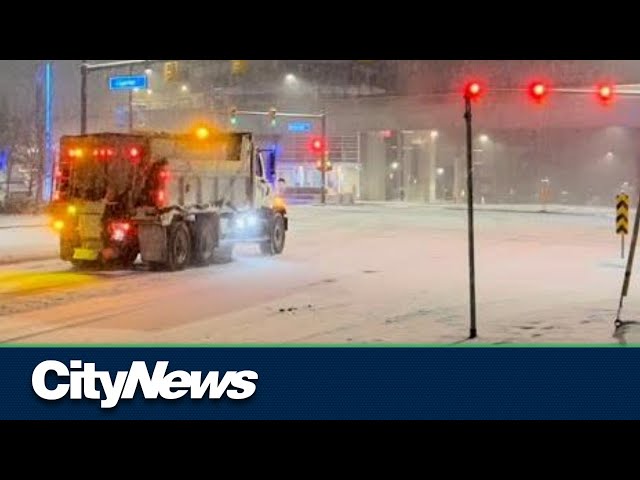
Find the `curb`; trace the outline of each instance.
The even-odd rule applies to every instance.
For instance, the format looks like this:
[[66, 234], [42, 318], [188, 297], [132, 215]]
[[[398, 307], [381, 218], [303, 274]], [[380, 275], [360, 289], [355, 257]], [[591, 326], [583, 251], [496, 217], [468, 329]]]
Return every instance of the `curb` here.
[[48, 254], [36, 255], [21, 257], [6, 257], [0, 258], [0, 266], [12, 265], [17, 264], [22, 264], [32, 262], [58, 259], [58, 255], [55, 253], [50, 253]]
[[43, 228], [49, 226], [46, 224], [31, 224], [27, 225], [10, 225], [0, 226], [0, 230], [5, 229], [12, 229], [33, 228]]

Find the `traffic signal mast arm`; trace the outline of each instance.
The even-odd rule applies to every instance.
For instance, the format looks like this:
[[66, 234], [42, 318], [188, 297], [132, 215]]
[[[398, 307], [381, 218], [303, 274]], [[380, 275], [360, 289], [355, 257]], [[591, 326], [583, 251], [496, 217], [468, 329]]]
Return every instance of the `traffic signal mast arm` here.
[[155, 61], [151, 60], [127, 60], [125, 61], [120, 61], [112, 62], [97, 64], [89, 64], [83, 61], [82, 67], [89, 71], [102, 70], [121, 67], [125, 66], [142, 65], [149, 64]]
[[[277, 112], [275, 116], [282, 117], [309, 118], [322, 118], [326, 115], [322, 114], [295, 113], [283, 112]], [[264, 116], [268, 116], [272, 113], [269, 111], [263, 111], [265, 112], [257, 111], [246, 111], [236, 110], [233, 112], [237, 115], [247, 115]]]

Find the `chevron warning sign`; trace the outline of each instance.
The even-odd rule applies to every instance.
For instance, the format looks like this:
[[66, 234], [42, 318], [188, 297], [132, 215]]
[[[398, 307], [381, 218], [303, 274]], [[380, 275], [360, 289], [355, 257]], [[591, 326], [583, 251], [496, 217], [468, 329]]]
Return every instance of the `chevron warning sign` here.
[[624, 235], [628, 234], [629, 198], [628, 194], [620, 194], [616, 196], [616, 233], [619, 234]]

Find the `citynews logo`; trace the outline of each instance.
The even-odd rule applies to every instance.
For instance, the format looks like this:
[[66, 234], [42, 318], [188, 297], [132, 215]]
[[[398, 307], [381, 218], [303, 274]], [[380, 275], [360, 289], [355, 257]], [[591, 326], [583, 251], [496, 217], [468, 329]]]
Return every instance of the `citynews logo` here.
[[[71, 360], [68, 366], [60, 361], [46, 360], [36, 366], [32, 374], [32, 388], [40, 398], [50, 401], [60, 400], [67, 396], [74, 400], [88, 399], [99, 400], [101, 408], [108, 409], [115, 407], [121, 399], [133, 399], [139, 386], [145, 399], [156, 399], [160, 397], [167, 400], [175, 400], [190, 394], [190, 399], [203, 399], [208, 392], [208, 399], [219, 399], [224, 395], [233, 400], [247, 399], [255, 393], [258, 373], [249, 370], [224, 372], [210, 371], [203, 377], [203, 371], [193, 371], [189, 372], [178, 370], [167, 373], [169, 361], [157, 361], [151, 375], [144, 361], [134, 361], [128, 371], [118, 371], [113, 379], [109, 371], [96, 371], [95, 363], [84, 363], [79, 360]], [[50, 374], [55, 374], [58, 378], [54, 385], [47, 386], [46, 377]]]

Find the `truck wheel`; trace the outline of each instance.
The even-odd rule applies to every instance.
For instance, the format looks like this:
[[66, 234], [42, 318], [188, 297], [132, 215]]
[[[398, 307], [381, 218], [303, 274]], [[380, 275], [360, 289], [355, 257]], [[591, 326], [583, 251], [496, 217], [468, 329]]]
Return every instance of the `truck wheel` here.
[[284, 248], [285, 242], [285, 223], [282, 214], [276, 213], [272, 220], [269, 234], [270, 238], [269, 240], [261, 243], [260, 246], [261, 252], [266, 255], [272, 255], [281, 254]]
[[197, 265], [210, 265], [214, 259], [214, 252], [216, 245], [216, 232], [215, 223], [212, 218], [207, 218], [196, 223], [195, 234], [195, 256], [194, 260]]
[[181, 222], [178, 222], [170, 226], [168, 239], [167, 266], [168, 270], [173, 271], [182, 270], [188, 265], [191, 255], [191, 240], [189, 230], [185, 223]]

